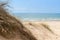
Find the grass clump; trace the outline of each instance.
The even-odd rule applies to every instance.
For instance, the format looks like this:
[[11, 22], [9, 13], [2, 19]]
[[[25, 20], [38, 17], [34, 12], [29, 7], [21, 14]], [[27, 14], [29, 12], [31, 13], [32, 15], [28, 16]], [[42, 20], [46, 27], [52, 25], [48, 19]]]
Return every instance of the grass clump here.
[[[4, 6], [7, 5], [4, 3], [3, 4], [0, 4], [0, 36], [1, 36], [7, 39], [10, 39], [15, 37], [15, 35], [19, 34], [21, 37], [22, 40], [28, 39], [28, 40], [36, 40], [35, 37], [31, 33], [28, 33], [28, 30], [26, 29], [25, 28], [21, 22], [14, 17], [9, 14], [9, 12], [5, 8]], [[25, 30], [27, 30], [27, 32]], [[25, 29], [25, 30], [24, 30]], [[24, 37], [24, 38], [23, 37]]]

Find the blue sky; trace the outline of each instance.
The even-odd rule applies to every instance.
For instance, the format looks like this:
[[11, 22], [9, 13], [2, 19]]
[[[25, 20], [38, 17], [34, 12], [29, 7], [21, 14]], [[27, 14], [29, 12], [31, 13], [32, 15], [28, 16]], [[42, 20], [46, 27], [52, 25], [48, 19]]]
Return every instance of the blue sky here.
[[11, 0], [10, 3], [11, 8], [12, 6], [12, 11], [15, 13], [60, 13], [60, 0]]

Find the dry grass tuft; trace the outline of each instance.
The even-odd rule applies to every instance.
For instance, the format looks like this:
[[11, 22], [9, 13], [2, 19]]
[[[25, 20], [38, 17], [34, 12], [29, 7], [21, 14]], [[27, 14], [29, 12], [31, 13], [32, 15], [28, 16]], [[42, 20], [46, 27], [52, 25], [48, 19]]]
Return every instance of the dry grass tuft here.
[[[19, 35], [22, 37], [19, 37], [23, 40], [27, 39], [28, 40], [36, 40], [34, 36], [30, 33], [27, 33], [30, 31], [26, 29], [21, 22], [14, 17], [10, 15], [8, 11], [7, 12], [3, 6], [6, 4], [3, 5], [2, 3], [0, 6], [0, 36], [5, 37], [3, 38], [9, 39], [13, 38], [17, 35]], [[25, 29], [25, 30], [24, 31], [24, 29]], [[28, 31], [25, 31], [26, 30]]]
[[52, 33], [54, 32], [49, 28], [50, 27], [46, 24], [41, 23], [42, 26], [47, 29]]

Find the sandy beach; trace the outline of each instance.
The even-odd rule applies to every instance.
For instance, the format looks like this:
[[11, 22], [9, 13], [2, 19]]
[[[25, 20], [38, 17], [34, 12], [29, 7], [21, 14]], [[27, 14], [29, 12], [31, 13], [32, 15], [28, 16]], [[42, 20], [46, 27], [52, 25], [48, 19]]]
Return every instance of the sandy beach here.
[[29, 32], [33, 33], [31, 34], [35, 36], [37, 40], [60, 40], [60, 21], [23, 21], [24, 26], [29, 30], [31, 31]]

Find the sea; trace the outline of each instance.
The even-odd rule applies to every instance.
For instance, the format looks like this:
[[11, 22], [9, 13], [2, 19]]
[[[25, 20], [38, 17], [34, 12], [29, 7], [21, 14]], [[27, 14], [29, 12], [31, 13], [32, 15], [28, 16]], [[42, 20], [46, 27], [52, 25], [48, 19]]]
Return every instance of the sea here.
[[60, 20], [60, 13], [14, 13], [13, 15], [20, 19], [25, 20], [33, 21], [40, 20]]

